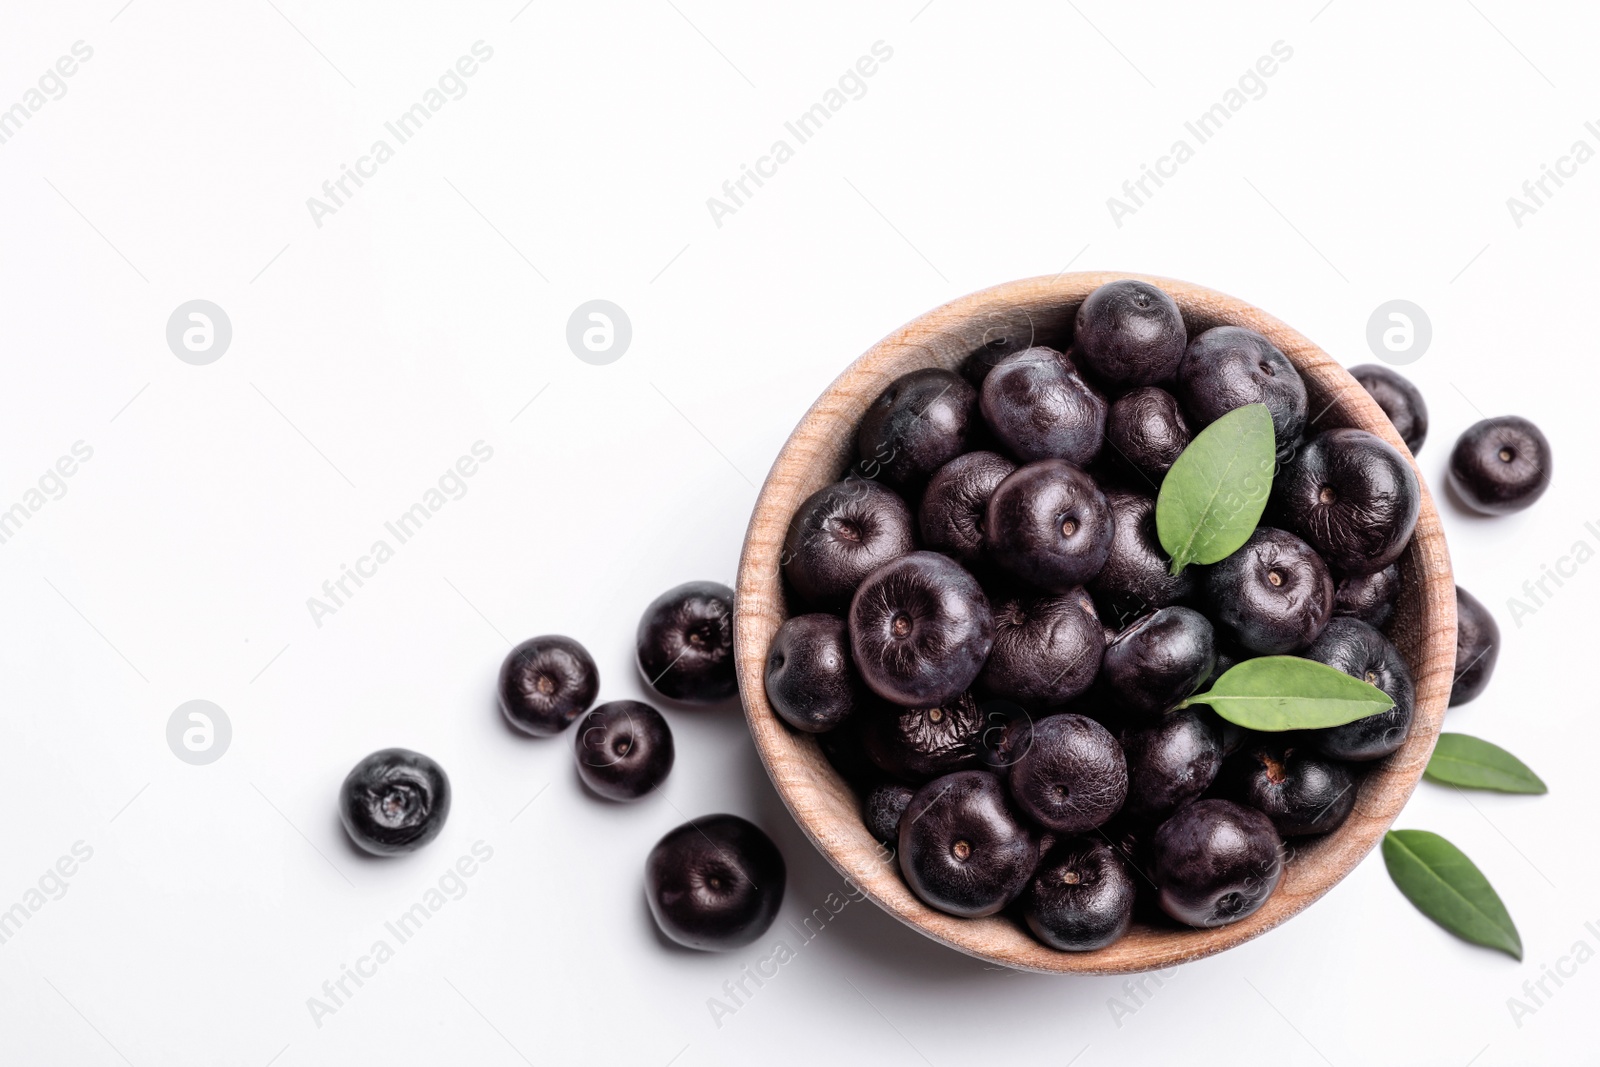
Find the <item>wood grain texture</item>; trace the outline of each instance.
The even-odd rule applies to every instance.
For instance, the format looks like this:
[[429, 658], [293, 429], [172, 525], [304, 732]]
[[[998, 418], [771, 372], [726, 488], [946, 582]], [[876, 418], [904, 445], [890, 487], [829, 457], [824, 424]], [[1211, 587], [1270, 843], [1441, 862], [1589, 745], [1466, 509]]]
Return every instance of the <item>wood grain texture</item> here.
[[869, 404], [888, 383], [912, 369], [935, 366], [954, 369], [972, 351], [999, 337], [1064, 347], [1079, 303], [1096, 287], [1119, 278], [1142, 278], [1163, 288], [1180, 306], [1191, 333], [1221, 324], [1245, 326], [1266, 335], [1297, 366], [1307, 385], [1314, 428], [1362, 427], [1384, 438], [1409, 458], [1410, 453], [1380, 409], [1339, 364], [1301, 334], [1249, 304], [1202, 287], [1158, 277], [1110, 273], [1078, 273], [1016, 281], [966, 296], [930, 312], [885, 338], [845, 370], [804, 416], [774, 463], [759, 496], [745, 539], [737, 580], [734, 640], [740, 690], [752, 736], [778, 792], [806, 834], [835, 868], [892, 915], [935, 940], [995, 964], [1032, 971], [1113, 974], [1164, 968], [1225, 950], [1262, 934], [1310, 905], [1350, 872], [1378, 843], [1412, 793], [1433, 749], [1447, 705], [1455, 656], [1455, 596], [1449, 556], [1435, 505], [1425, 483], [1417, 531], [1400, 565], [1406, 582], [1390, 633], [1416, 676], [1416, 710], [1407, 745], [1364, 775], [1354, 812], [1337, 833], [1303, 843], [1296, 842], [1282, 882], [1265, 906], [1244, 921], [1209, 931], [1137, 925], [1113, 946], [1086, 954], [1048, 949], [1006, 916], [972, 920], [949, 916], [923, 905], [902, 882], [894, 855], [866, 832], [853, 791], [824, 759], [813, 737], [791, 730], [771, 710], [764, 693], [764, 664], [771, 638], [788, 613], [780, 573], [785, 532], [799, 504], [819, 488], [842, 477], [852, 458], [856, 425]]

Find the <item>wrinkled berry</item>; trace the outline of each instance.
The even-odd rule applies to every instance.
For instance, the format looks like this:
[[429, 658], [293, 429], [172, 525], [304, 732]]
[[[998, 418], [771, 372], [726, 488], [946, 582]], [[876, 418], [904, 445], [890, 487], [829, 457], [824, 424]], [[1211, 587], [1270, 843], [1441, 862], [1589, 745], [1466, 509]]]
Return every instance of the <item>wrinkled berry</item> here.
[[1087, 690], [1097, 677], [1104, 648], [1103, 631], [1092, 601], [1081, 589], [1058, 595], [1014, 593], [994, 604], [995, 635], [993, 648], [980, 676], [980, 683], [988, 693], [1027, 705], [1042, 708], [1059, 707]]
[[1177, 394], [1196, 433], [1233, 409], [1255, 403], [1264, 403], [1271, 413], [1279, 456], [1283, 456], [1299, 438], [1307, 425], [1308, 399], [1303, 380], [1288, 358], [1260, 333], [1240, 327], [1218, 326], [1201, 333], [1189, 343], [1177, 373]]
[[1132, 390], [1111, 404], [1107, 419], [1106, 440], [1111, 453], [1139, 475], [1153, 492], [1158, 490], [1167, 472], [1191, 441], [1192, 437], [1177, 400], [1171, 393], [1158, 387], [1151, 386]]
[[1102, 725], [1082, 715], [1062, 712], [1034, 722], [1028, 749], [1010, 768], [1009, 789], [1019, 808], [1035, 823], [1057, 833], [1081, 833], [1104, 824], [1121, 808], [1128, 789], [1128, 772], [1120, 744]]
[[986, 542], [984, 526], [988, 500], [1000, 483], [1016, 469], [1016, 464], [996, 453], [977, 451], [959, 456], [938, 470], [929, 483], [921, 501], [918, 518], [924, 547], [945, 553], [970, 566], [982, 559]]
[[414, 851], [434, 839], [442, 831], [452, 803], [449, 779], [438, 763], [422, 754], [401, 748], [389, 748], [372, 753], [353, 767], [340, 788], [339, 809], [342, 824], [353, 841], [365, 851], [378, 855], [391, 855]]
[[1005, 357], [983, 381], [979, 407], [994, 436], [1014, 455], [1025, 463], [1048, 458], [1063, 459], [1079, 465], [1087, 464], [1099, 452], [1104, 435], [1107, 407], [1105, 399], [1087, 383], [1061, 353], [1047, 348], [1034, 348]]

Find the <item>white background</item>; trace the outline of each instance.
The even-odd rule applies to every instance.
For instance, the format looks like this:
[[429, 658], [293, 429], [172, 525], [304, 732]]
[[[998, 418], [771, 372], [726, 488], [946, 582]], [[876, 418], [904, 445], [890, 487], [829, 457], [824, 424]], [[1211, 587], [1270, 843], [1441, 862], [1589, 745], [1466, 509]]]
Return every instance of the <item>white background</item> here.
[[[0, 107], [10, 107], [80, 39], [94, 55], [0, 150], [0, 507], [10, 507], [80, 439], [94, 455], [0, 550], [0, 743], [5, 767], [0, 909], [18, 901], [77, 840], [94, 855], [0, 950], [0, 1062], [24, 1064], [632, 1063], [1049, 1063], [1500, 1064], [1590, 1060], [1600, 963], [1586, 963], [1518, 1027], [1506, 1001], [1595, 932], [1593, 617], [1600, 565], [1588, 564], [1518, 626], [1506, 604], [1600, 519], [1593, 505], [1597, 162], [1516, 227], [1505, 202], [1600, 119], [1593, 8], [1470, 0], [1405, 4], [964, 4], [953, 0], [755, 5], [696, 0], [576, 4], [148, 0], [6, 4], [0, 35]], [[1433, 412], [1422, 468], [1437, 488], [1453, 438], [1482, 414], [1521, 413], [1544, 427], [1558, 456], [1554, 489], [1530, 512], [1487, 522], [1441, 501], [1459, 578], [1497, 613], [1506, 638], [1493, 686], [1449, 725], [1505, 744], [1551, 783], [1543, 799], [1421, 788], [1399, 824], [1443, 832], [1477, 861], [1505, 898], [1528, 947], [1524, 963], [1453, 941], [1403, 901], [1375, 856], [1305, 915], [1257, 942], [1182, 969], [1140, 1004], [1117, 981], [1011, 975], [946, 950], [857, 903], [717, 1027], [706, 1001], [842, 883], [795, 830], [765, 778], [737, 712], [669, 711], [679, 763], [661, 793], [628, 808], [595, 801], [575, 781], [569, 741], [515, 737], [493, 709], [494, 673], [509, 643], [540, 632], [573, 634], [598, 658], [604, 699], [643, 695], [629, 656], [638, 613], [658, 592], [687, 579], [731, 580], [755, 488], [800, 413], [851, 359], [899, 324], [955, 295], [1068, 266], [1184, 277], [1263, 305], [1348, 363], [1370, 362], [1365, 322], [1383, 300], [1409, 298], [1432, 316], [1433, 346], [1410, 368]], [[639, 885], [646, 850], [687, 816], [745, 813], [779, 841], [791, 871], [780, 926], [744, 952], [701, 956], [667, 948], [652, 930]], [[336, 823], [334, 789], [355, 759], [390, 744], [429, 752], [452, 774], [456, 804], [442, 836], [418, 855], [376, 862], [355, 854]], [[478, 440], [495, 454], [427, 527], [318, 628], [305, 605]], [[1105, 203], [1281, 39], [1294, 55], [1145, 207], [1115, 226]], [[494, 56], [343, 208], [315, 225], [305, 204], [480, 39]], [[715, 226], [705, 204], [881, 39], [894, 56], [744, 207]], [[425, 929], [319, 1027], [306, 1005], [480, 839], [494, 855]], [[635, 339], [618, 363], [591, 367], [567, 350], [567, 316], [594, 297], [626, 308]], [[233, 746], [209, 767], [180, 763], [164, 740], [173, 708], [198, 697], [227, 709]], [[227, 310], [233, 345], [209, 367], [180, 363], [164, 341], [167, 316], [195, 297]]]

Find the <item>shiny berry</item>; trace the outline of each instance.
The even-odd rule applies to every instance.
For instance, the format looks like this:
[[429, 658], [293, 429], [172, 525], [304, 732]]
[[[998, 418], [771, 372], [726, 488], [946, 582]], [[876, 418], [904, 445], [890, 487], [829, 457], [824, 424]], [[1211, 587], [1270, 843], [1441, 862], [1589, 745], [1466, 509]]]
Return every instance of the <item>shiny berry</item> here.
[[722, 584], [702, 581], [686, 583], [667, 591], [650, 604], [641, 618], [636, 635], [637, 662], [647, 685], [668, 699], [691, 704], [714, 704], [734, 696], [737, 691], [732, 640], [733, 590]]
[[1044, 460], [1024, 465], [1000, 483], [989, 499], [985, 527], [991, 559], [1016, 577], [1044, 589], [1062, 594], [1098, 575], [1109, 556], [1114, 530], [1108, 502], [1092, 477], [1080, 468], [1063, 460]]
[[944, 703], [966, 690], [977, 676], [992, 648], [994, 629], [989, 602], [975, 579], [947, 556], [919, 550], [877, 569], [863, 581], [852, 600], [848, 623], [854, 662], [864, 682], [882, 698], [906, 707], [930, 707]]
[[1427, 408], [1421, 393], [1413, 383], [1390, 368], [1381, 364], [1365, 364], [1350, 368], [1349, 372], [1372, 398], [1388, 418], [1413, 456], [1419, 453], [1427, 434], [1429, 422]]
[[1452, 451], [1448, 470], [1450, 486], [1464, 503], [1478, 512], [1500, 515], [1519, 511], [1532, 505], [1548, 489], [1552, 470], [1551, 446], [1545, 436], [1532, 422], [1520, 417], [1506, 416], [1479, 421], [1463, 433]]
[[819, 608], [844, 609], [863, 577], [915, 548], [914, 522], [909, 508], [899, 495], [880, 484], [854, 476], [820, 489], [799, 506], [788, 530], [783, 557], [783, 576], [800, 599]]
[[792, 616], [780, 626], [769, 648], [765, 673], [765, 691], [774, 711], [788, 724], [805, 732], [820, 733], [836, 728], [854, 712], [863, 695], [850, 660], [848, 636], [843, 618], [829, 614], [818, 613]]
[[373, 752], [351, 770], [340, 788], [339, 807], [341, 822], [353, 841], [365, 851], [379, 855], [391, 855], [414, 851], [432, 840], [441, 832], [450, 811], [451, 790], [448, 778], [438, 763], [422, 754], [398, 747]]
[[1170, 379], [1177, 370], [1188, 340], [1181, 312], [1168, 294], [1150, 283], [1130, 279], [1108, 283], [1091, 292], [1077, 310], [1073, 347], [1086, 368], [1099, 380], [1118, 387], [1148, 385]]
[[1353, 618], [1335, 618], [1303, 655], [1374, 685], [1395, 702], [1389, 710], [1339, 726], [1314, 732], [1317, 747], [1327, 756], [1341, 760], [1366, 761], [1381, 758], [1397, 750], [1408, 737], [1413, 716], [1415, 689], [1411, 672], [1397, 648], [1378, 630]]
[[950, 774], [927, 783], [915, 794], [901, 821], [898, 839], [900, 868], [910, 888], [925, 903], [949, 914], [972, 918], [996, 914], [1022, 892], [1038, 862], [1039, 842], [1018, 820], [1010, 808], [1002, 781], [990, 772], [973, 770]]
[[537, 736], [551, 736], [561, 732], [593, 704], [599, 689], [599, 675], [593, 659], [581, 644], [565, 636], [547, 635], [524, 641], [512, 649], [500, 668], [498, 690], [500, 706], [507, 720], [519, 729]]
[[1211, 567], [1205, 577], [1203, 591], [1213, 619], [1228, 629], [1241, 645], [1260, 654], [1287, 654], [1308, 646], [1321, 632], [1333, 613], [1334, 583], [1326, 564], [1308, 544], [1284, 530], [1260, 526], [1242, 548]]
[[1181, 808], [1158, 828], [1150, 844], [1150, 874], [1158, 889], [1161, 908], [1172, 918], [1197, 928], [1211, 928], [1239, 921], [1258, 910], [1276, 887], [1283, 873], [1283, 842], [1267, 815], [1224, 799], [1204, 799]]
[[742, 947], [758, 938], [771, 926], [783, 900], [787, 871], [781, 852], [762, 830], [739, 816], [720, 814], [700, 817], [669, 832], [652, 848], [646, 863], [646, 899], [658, 927], [670, 939], [691, 949], [722, 951]]
[[648, 704], [630, 700], [619, 700], [602, 704], [589, 712], [580, 723], [575, 738], [578, 775], [586, 786], [598, 795], [614, 801], [631, 801], [652, 792], [666, 779], [674, 764], [675, 752], [671, 731], [662, 715]]
[[889, 384], [869, 406], [860, 423], [857, 438], [860, 474], [868, 478], [882, 477], [893, 486], [921, 486], [936, 470], [966, 451], [970, 425], [975, 421], [977, 390], [955, 373], [935, 367], [910, 372]]
[[1487, 607], [1458, 585], [1456, 591], [1457, 618], [1455, 663], [1449, 706], [1455, 706], [1469, 702], [1481, 694], [1491, 679], [1500, 647], [1500, 633], [1497, 623]]
[[1345, 575], [1372, 573], [1393, 564], [1409, 544], [1420, 513], [1421, 486], [1410, 462], [1392, 446], [1370, 432], [1357, 429], [1333, 429], [1310, 438], [1274, 480], [1271, 503], [1283, 525], [1311, 545], [1331, 568]]
[[1112, 845], [1096, 837], [1075, 837], [1056, 844], [1039, 864], [1022, 898], [1022, 915], [1033, 934], [1050, 947], [1065, 951], [1089, 951], [1109, 945], [1120, 938], [1130, 927], [1137, 890], [1134, 874]]

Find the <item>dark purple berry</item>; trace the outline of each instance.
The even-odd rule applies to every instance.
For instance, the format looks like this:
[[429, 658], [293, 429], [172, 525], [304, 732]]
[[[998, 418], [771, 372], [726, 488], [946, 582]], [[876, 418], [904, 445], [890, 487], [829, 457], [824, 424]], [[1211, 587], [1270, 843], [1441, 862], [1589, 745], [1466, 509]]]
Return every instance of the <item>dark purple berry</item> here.
[[980, 398], [981, 413], [997, 439], [1023, 463], [1055, 457], [1083, 466], [1098, 454], [1104, 436], [1107, 408], [1105, 399], [1087, 383], [1061, 353], [1047, 348], [1034, 348], [1005, 357], [984, 380]]
[[851, 477], [818, 490], [800, 506], [788, 530], [783, 557], [783, 575], [801, 600], [818, 607], [843, 609], [866, 574], [915, 549], [914, 522], [908, 506], [895, 492], [875, 482]]
[[1062, 951], [1089, 951], [1107, 946], [1120, 938], [1130, 927], [1137, 890], [1134, 873], [1111, 845], [1099, 838], [1077, 837], [1057, 843], [1039, 864], [1022, 899], [1023, 916], [1031, 931], [1048, 946]]
[[1267, 815], [1224, 799], [1204, 799], [1181, 808], [1156, 831], [1150, 846], [1150, 874], [1158, 887], [1161, 907], [1171, 918], [1198, 928], [1216, 927], [1241, 920], [1254, 913], [1269, 897], [1283, 875], [1282, 841]]
[[863, 580], [850, 606], [849, 626], [854, 662], [865, 683], [882, 698], [906, 707], [929, 707], [942, 704], [968, 689], [977, 676], [992, 648], [994, 629], [989, 604], [976, 579], [949, 558], [932, 552], [916, 551], [884, 566]]
[[1028, 750], [1011, 767], [1008, 787], [1019, 808], [1035, 823], [1057, 833], [1081, 833], [1102, 825], [1120, 809], [1128, 791], [1128, 773], [1120, 744], [1102, 725], [1082, 715], [1063, 713], [1041, 718], [1033, 724]]
[[1154, 825], [1203, 794], [1215, 779], [1224, 759], [1223, 740], [1217, 719], [1206, 710], [1187, 708], [1167, 713], [1149, 726], [1125, 731], [1121, 740], [1129, 778], [1128, 795], [1122, 814], [1131, 821], [1143, 825]]
[[722, 814], [700, 817], [669, 832], [652, 849], [646, 862], [646, 895], [654, 920], [665, 935], [679, 944], [698, 950], [729, 950], [749, 944], [768, 930], [783, 901], [787, 871], [780, 850], [762, 830], [739, 816]]
[[898, 842], [900, 820], [915, 793], [915, 788], [895, 781], [874, 786], [862, 800], [863, 820], [868, 830], [877, 841], [888, 843]]
[[1170, 296], [1150, 283], [1130, 279], [1109, 283], [1091, 292], [1077, 310], [1074, 337], [1075, 351], [1091, 374], [1110, 385], [1120, 387], [1148, 385], [1172, 378], [1184, 354], [1187, 336], [1181, 312]]
[[1519, 511], [1532, 505], [1548, 489], [1553, 463], [1550, 444], [1544, 435], [1532, 422], [1515, 415], [1481, 420], [1463, 433], [1452, 451], [1448, 472], [1450, 486], [1465, 504], [1481, 513], [1499, 515]]
[[1481, 694], [1490, 681], [1500, 648], [1500, 632], [1494, 617], [1484, 605], [1464, 589], [1456, 586], [1457, 621], [1455, 666], [1449, 705], [1455, 706], [1469, 702]]
[[922, 499], [918, 517], [923, 547], [946, 553], [970, 567], [982, 558], [986, 542], [984, 527], [988, 500], [1000, 483], [1016, 469], [1016, 464], [996, 453], [977, 451], [959, 456], [938, 470], [929, 483]]
[[1063, 593], [1096, 577], [1109, 556], [1114, 530], [1110, 508], [1094, 479], [1077, 466], [1062, 460], [1043, 460], [1023, 466], [1000, 483], [989, 499], [985, 529], [991, 558], [1009, 572], [1027, 582], [1053, 592]]
[[1189, 343], [1177, 373], [1177, 393], [1189, 418], [1190, 427], [1197, 432], [1231, 410], [1254, 403], [1266, 404], [1273, 420], [1278, 451], [1281, 457], [1297, 441], [1307, 425], [1308, 401], [1305, 385], [1294, 365], [1268, 339], [1252, 330], [1231, 326], [1218, 326], [1201, 333]]
[[963, 771], [932, 780], [916, 792], [901, 821], [898, 840], [901, 870], [912, 891], [926, 904], [955, 916], [973, 918], [996, 914], [1021, 893], [1038, 862], [1039, 842], [1012, 814], [1000, 779], [988, 771]]
[[593, 659], [581, 644], [565, 636], [547, 635], [529, 639], [514, 647], [503, 662], [499, 673], [498, 690], [501, 709], [507, 720], [519, 729], [537, 736], [552, 736], [564, 730], [593, 703], [599, 688], [598, 671]]
[[844, 620], [834, 615], [819, 613], [793, 616], [780, 625], [769, 649], [765, 674], [765, 692], [775, 712], [789, 725], [806, 732], [821, 733], [835, 728], [852, 714], [861, 699], [861, 689], [850, 661], [849, 643]]
[[941, 705], [916, 708], [886, 706], [865, 710], [861, 736], [867, 755], [879, 769], [901, 780], [916, 782], [981, 765], [980, 749], [987, 724], [974, 697], [969, 693], [963, 693]]
[[1347, 765], [1280, 743], [1256, 744], [1241, 755], [1236, 766], [1229, 766], [1228, 792], [1239, 801], [1266, 814], [1282, 837], [1329, 833], [1342, 825], [1353, 809], [1358, 795], [1355, 776]]
[[1337, 581], [1335, 592], [1334, 615], [1352, 617], [1380, 628], [1393, 616], [1402, 580], [1398, 563], [1368, 574], [1344, 576]]
[[1396, 561], [1409, 543], [1420, 513], [1421, 487], [1408, 460], [1378, 436], [1360, 429], [1333, 429], [1312, 437], [1277, 476], [1273, 486], [1273, 505], [1285, 526], [1312, 546], [1330, 567], [1345, 575], [1364, 574], [1381, 570]]
[[644, 679], [651, 688], [668, 699], [691, 704], [715, 704], [737, 694], [732, 638], [733, 591], [723, 584], [702, 581], [686, 583], [667, 591], [650, 604], [641, 618], [636, 635], [637, 661]]
[[1091, 599], [1080, 589], [1061, 594], [1013, 593], [994, 605], [995, 643], [979, 680], [988, 693], [1040, 709], [1061, 706], [1089, 689], [1099, 671], [1104, 644], [1103, 630]]
[[1397, 750], [1407, 738], [1413, 717], [1415, 689], [1410, 670], [1396, 647], [1376, 629], [1354, 618], [1335, 618], [1305, 652], [1305, 657], [1326, 664], [1375, 686], [1395, 701], [1391, 709], [1353, 722], [1315, 732], [1317, 748], [1327, 756], [1340, 760], [1365, 761], [1381, 758]]
[[1213, 620], [1230, 629], [1240, 644], [1259, 654], [1290, 653], [1308, 646], [1319, 635], [1332, 615], [1334, 588], [1329, 569], [1312, 548], [1293, 534], [1270, 527], [1259, 527], [1243, 547], [1210, 568], [1204, 579], [1204, 592]]
[[869, 479], [881, 476], [893, 486], [920, 486], [930, 475], [966, 450], [970, 426], [974, 419], [978, 391], [959, 376], [944, 369], [926, 368], [910, 372], [891, 382], [869, 406], [860, 423], [857, 438], [859, 461], [858, 470]]
[[1166, 607], [1133, 622], [1106, 646], [1101, 666], [1101, 680], [1121, 707], [1137, 714], [1157, 714], [1167, 711], [1192, 694], [1210, 676], [1215, 660], [1214, 628], [1204, 615], [1185, 606]]
[[1186, 568], [1176, 576], [1171, 573], [1171, 561], [1160, 544], [1155, 521], [1156, 502], [1154, 496], [1114, 489], [1105, 493], [1113, 524], [1113, 536], [1105, 564], [1087, 584], [1103, 616], [1120, 626], [1141, 615], [1189, 599], [1194, 593], [1194, 569]]
[[662, 715], [648, 704], [630, 700], [619, 700], [602, 704], [589, 712], [580, 723], [575, 739], [578, 773], [585, 785], [601, 797], [616, 801], [630, 801], [648, 794], [664, 781], [672, 769], [675, 753], [671, 731]]
[[401, 748], [389, 748], [372, 753], [353, 767], [340, 787], [339, 811], [342, 824], [353, 841], [364, 850], [375, 855], [392, 855], [415, 851], [434, 839], [441, 832], [449, 813], [452, 794], [448, 778], [438, 763], [423, 754]]
[[1421, 393], [1414, 384], [1390, 368], [1381, 364], [1363, 364], [1348, 371], [1372, 398], [1388, 418], [1413, 456], [1419, 453], [1428, 431], [1428, 411]]
[[1192, 437], [1177, 400], [1170, 392], [1156, 386], [1147, 386], [1127, 393], [1112, 404], [1107, 417], [1106, 440], [1112, 454], [1141, 476], [1152, 492], [1158, 490], [1166, 473], [1189, 444]]

